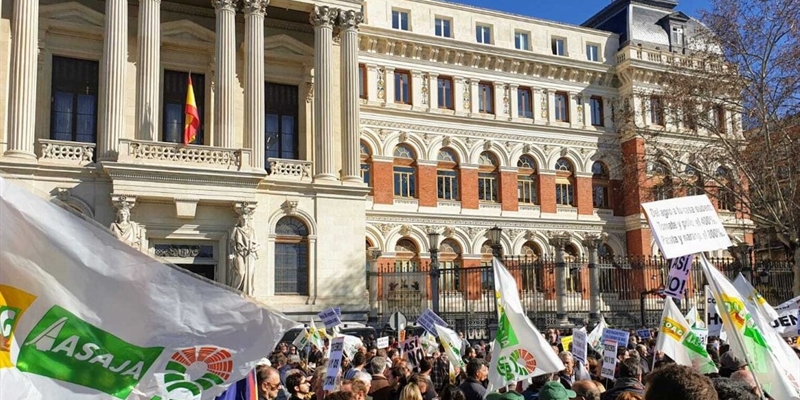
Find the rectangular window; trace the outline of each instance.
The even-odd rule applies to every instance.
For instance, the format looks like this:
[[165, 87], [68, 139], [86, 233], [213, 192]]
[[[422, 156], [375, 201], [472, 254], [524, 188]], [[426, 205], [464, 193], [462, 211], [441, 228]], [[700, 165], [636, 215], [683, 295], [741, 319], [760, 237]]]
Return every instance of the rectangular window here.
[[493, 107], [494, 103], [493, 94], [493, 86], [489, 83], [485, 83], [481, 82], [479, 85], [479, 112], [490, 114], [494, 113]]
[[359, 98], [363, 99], [367, 99], [367, 84], [366, 86], [367, 78], [367, 67], [363, 64], [359, 64]]
[[298, 86], [265, 82], [265, 107], [266, 111], [265, 130], [266, 165], [269, 166], [269, 158], [299, 159], [298, 110]]
[[363, 162], [360, 165], [360, 170], [363, 181], [368, 187], [372, 187], [371, 180], [371, 168], [369, 163]]
[[568, 94], [563, 92], [556, 92], [554, 96], [555, 117], [556, 121], [565, 122], [569, 122], [569, 113], [568, 98]]
[[533, 99], [532, 95], [532, 91], [530, 88], [520, 87], [517, 92], [518, 102], [518, 113], [519, 117], [528, 118], [533, 118], [533, 108], [532, 103]]
[[96, 143], [97, 131], [98, 98], [99, 65], [98, 61], [83, 60], [53, 56], [52, 61], [51, 109], [50, 138], [56, 140], [92, 143]]
[[609, 203], [608, 200], [608, 190], [606, 186], [602, 185], [593, 185], [592, 189], [593, 207], [596, 208], [601, 208], [603, 209], [608, 208]]
[[556, 182], [556, 201], [558, 205], [573, 206], [573, 188], [571, 184], [566, 182]]
[[456, 171], [446, 170], [437, 170], [437, 177], [438, 199], [445, 200], [458, 200], [457, 173]]
[[405, 31], [409, 30], [408, 20], [409, 22], [409, 13], [406, 11], [392, 10], [392, 28]]
[[523, 32], [515, 32], [515, 48], [521, 50], [528, 50], [530, 49], [529, 44], [529, 36], [527, 33]]
[[308, 244], [303, 242], [293, 243], [287, 243], [279, 242], [275, 244], [275, 276], [274, 280], [275, 294], [287, 294], [308, 295]]
[[604, 126], [604, 117], [603, 102], [601, 97], [592, 96], [589, 100], [589, 104], [591, 116], [591, 123], [593, 126], [597, 126], [601, 127]]
[[553, 38], [551, 41], [552, 53], [555, 55], [564, 56], [566, 52], [565, 47], [565, 39], [561, 38]]
[[415, 171], [413, 167], [408, 167], [394, 166], [394, 195], [397, 197], [403, 197], [412, 198], [416, 197]]
[[496, 179], [495, 174], [491, 173], [479, 173], [478, 182], [479, 200], [483, 201], [492, 202], [497, 202], [497, 183]]
[[476, 39], [478, 43], [491, 44], [491, 27], [483, 25], [476, 25]]
[[451, 20], [442, 18], [435, 18], [435, 35], [441, 37], [445, 37], [449, 38], [453, 36], [451, 36]]
[[650, 120], [651, 124], [658, 125], [664, 125], [664, 109], [662, 99], [660, 96], [651, 96], [649, 100], [650, 116]]
[[684, 43], [684, 39], [683, 28], [678, 26], [679, 27], [672, 27], [671, 30], [671, 43], [670, 43], [672, 47], [683, 47]]
[[714, 120], [716, 124], [718, 133], [723, 134], [727, 132], [727, 119], [726, 119], [724, 106], [720, 105], [714, 106]]
[[454, 104], [453, 83], [452, 78], [448, 77], [437, 77], [438, 108], [454, 110]]
[[536, 187], [535, 182], [532, 177], [528, 176], [518, 176], [518, 200], [520, 204], [537, 204], [537, 198]]
[[[185, 117], [185, 107], [188, 88], [188, 72], [164, 70], [164, 76], [162, 110], [163, 114], [162, 141], [174, 143], [183, 143]], [[204, 75], [192, 73], [192, 85], [200, 119], [200, 125], [197, 130], [193, 144], [204, 144], [204, 98], [205, 94]]]
[[411, 104], [411, 76], [410, 72], [406, 71], [394, 71], [395, 87], [395, 102], [405, 104]]
[[586, 46], [586, 50], [587, 58], [589, 61], [593, 61], [597, 62], [599, 59], [599, 46], [597, 45], [591, 44], [587, 44]]

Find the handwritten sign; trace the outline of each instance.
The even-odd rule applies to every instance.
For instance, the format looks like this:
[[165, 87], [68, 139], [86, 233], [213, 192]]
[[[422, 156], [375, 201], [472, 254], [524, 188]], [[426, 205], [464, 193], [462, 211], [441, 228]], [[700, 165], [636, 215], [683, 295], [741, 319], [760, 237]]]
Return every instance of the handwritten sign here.
[[636, 331], [637, 336], [638, 336], [643, 339], [650, 339], [651, 337], [651, 331], [648, 329], [641, 329]]
[[668, 276], [667, 283], [664, 293], [675, 299], [679, 300], [683, 299], [692, 265], [692, 263], [695, 255], [691, 254], [671, 259], [670, 262], [670, 271]]
[[377, 339], [376, 345], [378, 349], [384, 349], [389, 347], [389, 338], [388, 336], [384, 336]]
[[444, 327], [448, 327], [447, 323], [438, 316], [435, 312], [430, 309], [426, 309], [417, 319], [417, 324], [423, 327], [427, 332], [436, 337], [438, 337], [438, 334], [435, 328], [435, 324]]
[[330, 348], [329, 365], [324, 380], [324, 390], [334, 390], [336, 385], [336, 380], [340, 373], [341, 367], [342, 356], [344, 349], [345, 337], [336, 337], [331, 342]]
[[418, 366], [420, 362], [425, 356], [419, 337], [416, 336], [403, 342], [402, 345], [403, 352], [408, 362], [414, 366]]
[[587, 333], [582, 330], [574, 330], [572, 337], [572, 353], [574, 358], [580, 361], [585, 364], [587, 356]]
[[608, 340], [603, 342], [603, 356], [601, 372], [601, 376], [613, 380], [615, 374], [617, 359], [617, 342], [612, 340]]
[[323, 322], [326, 328], [327, 329], [331, 329], [337, 326], [342, 324], [340, 318], [340, 314], [337, 313], [335, 308], [330, 308], [323, 311], [318, 314], [319, 317]]
[[727, 233], [707, 195], [683, 197], [642, 204], [655, 240], [665, 257], [669, 259], [677, 258], [686, 255], [721, 249], [726, 249], [732, 245]]
[[626, 347], [628, 343], [630, 334], [628, 331], [605, 328], [602, 335], [601, 342], [602, 344], [608, 341], [612, 341], [616, 342], [619, 346]]

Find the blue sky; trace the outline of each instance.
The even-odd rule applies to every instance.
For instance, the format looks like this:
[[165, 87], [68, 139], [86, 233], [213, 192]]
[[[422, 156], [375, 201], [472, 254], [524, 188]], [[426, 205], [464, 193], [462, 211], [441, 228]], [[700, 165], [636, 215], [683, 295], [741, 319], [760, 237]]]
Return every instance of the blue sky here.
[[[610, 0], [500, 0], [449, 0], [454, 2], [466, 4], [507, 12], [578, 25], [582, 23], [592, 15], [610, 3]], [[708, 8], [708, 0], [678, 0], [679, 4], [677, 9], [693, 17], [699, 17], [698, 10]]]

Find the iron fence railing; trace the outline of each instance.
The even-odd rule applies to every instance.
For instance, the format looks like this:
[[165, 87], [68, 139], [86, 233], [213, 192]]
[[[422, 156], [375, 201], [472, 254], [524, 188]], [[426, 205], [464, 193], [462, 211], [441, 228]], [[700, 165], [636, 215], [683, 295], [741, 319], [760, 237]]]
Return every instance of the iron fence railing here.
[[[633, 328], [657, 325], [663, 308], [663, 299], [657, 292], [665, 284], [668, 274], [669, 262], [661, 257], [601, 257], [593, 267], [586, 259], [566, 259], [564, 265], [564, 309], [570, 322], [577, 326], [589, 324], [592, 268], [596, 268], [599, 282], [599, 311], [610, 325], [621, 328]], [[493, 290], [493, 274], [490, 262], [468, 267], [459, 262], [440, 263], [439, 278], [439, 314], [444, 320], [471, 339], [489, 339], [496, 324], [495, 296]], [[430, 264], [427, 260], [419, 261], [412, 260], [377, 264], [378, 320], [385, 322], [393, 312], [400, 311], [412, 322], [426, 309], [430, 307], [432, 298]], [[529, 318], [541, 329], [557, 326], [556, 270], [559, 265], [553, 258], [510, 256], [502, 259], [505, 266], [516, 279], [520, 298]], [[750, 262], [751, 268], [743, 268], [738, 260], [726, 258], [714, 258], [709, 261], [732, 280], [741, 272], [746, 274], [753, 284], [771, 304], [776, 305], [792, 298], [792, 264], [788, 262]], [[707, 282], [696, 261], [689, 280], [685, 297], [678, 305], [685, 312], [695, 306], [703, 316], [706, 310], [704, 288]]]

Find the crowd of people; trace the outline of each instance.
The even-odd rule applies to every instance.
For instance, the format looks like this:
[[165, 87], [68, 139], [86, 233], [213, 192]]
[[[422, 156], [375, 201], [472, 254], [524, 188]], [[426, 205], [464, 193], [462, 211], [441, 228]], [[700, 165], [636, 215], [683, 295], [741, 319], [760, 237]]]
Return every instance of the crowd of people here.
[[[573, 400], [759, 400], [762, 394], [746, 363], [731, 352], [729, 346], [714, 338], [709, 339], [707, 349], [719, 368], [719, 373], [703, 375], [691, 368], [678, 365], [662, 354], [654, 353], [656, 338], [641, 339], [632, 331], [628, 345], [618, 347], [616, 369], [613, 380], [601, 377], [602, 360], [600, 354], [589, 348], [586, 366], [578, 362], [568, 348], [564, 349], [557, 330], [547, 330], [545, 336], [565, 366], [564, 370], [531, 378], [488, 393], [487, 388], [491, 350], [489, 345], [482, 341], [471, 347], [465, 339], [463, 351], [465, 368], [452, 368], [442, 346], [413, 366], [401, 354], [396, 341], [392, 341], [389, 348], [377, 349], [371, 337], [351, 358], [343, 357], [341, 372], [334, 391], [322, 390], [327, 368], [324, 349], [308, 348], [301, 351], [286, 343], [281, 343], [269, 357], [261, 362], [257, 369], [258, 400]], [[800, 348], [795, 347], [796, 354], [800, 357]]]

